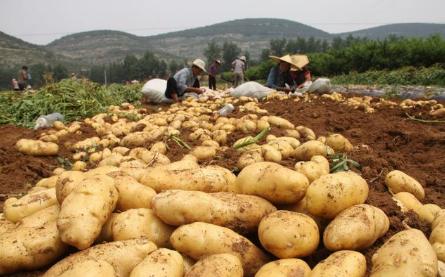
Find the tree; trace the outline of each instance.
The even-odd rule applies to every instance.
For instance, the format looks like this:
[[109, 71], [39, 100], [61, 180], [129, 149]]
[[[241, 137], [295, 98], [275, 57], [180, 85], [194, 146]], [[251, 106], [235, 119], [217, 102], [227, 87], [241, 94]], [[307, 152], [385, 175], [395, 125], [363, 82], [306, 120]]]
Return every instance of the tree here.
[[271, 54], [277, 56], [283, 56], [286, 48], [287, 41], [284, 37], [283, 39], [272, 39], [270, 42], [270, 46]]
[[139, 74], [138, 63], [138, 59], [133, 55], [127, 55], [124, 59], [123, 68], [124, 66], [124, 71], [126, 72], [126, 76], [127, 80], [135, 79], [137, 78]]
[[168, 66], [168, 70], [170, 73], [172, 75], [180, 69], [180, 65], [178, 64], [176, 60], [171, 60]]
[[231, 67], [232, 61], [236, 59], [240, 54], [241, 53], [241, 49], [235, 44], [231, 42], [225, 42], [222, 49], [223, 53], [223, 60], [222, 71], [226, 71], [230, 69]]
[[260, 62], [265, 62], [265, 61], [269, 60], [270, 53], [270, 49], [263, 49], [260, 56]]
[[66, 67], [61, 64], [57, 64], [53, 69], [53, 76], [54, 80], [59, 81], [63, 79], [68, 77], [68, 71]]
[[212, 63], [215, 60], [220, 58], [222, 49], [215, 41], [212, 41], [208, 43], [207, 48], [205, 48], [204, 53], [205, 56], [208, 64]]

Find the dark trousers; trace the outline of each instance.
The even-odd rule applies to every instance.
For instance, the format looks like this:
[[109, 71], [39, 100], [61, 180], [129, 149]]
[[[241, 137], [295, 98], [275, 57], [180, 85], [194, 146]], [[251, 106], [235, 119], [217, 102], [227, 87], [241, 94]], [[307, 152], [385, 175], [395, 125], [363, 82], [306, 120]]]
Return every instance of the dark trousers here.
[[[179, 94], [177, 86], [177, 80], [172, 77], [170, 77], [167, 81], [167, 85], [165, 93], [166, 98], [171, 99], [172, 99], [172, 97], [171, 95], [175, 93], [179, 97], [180, 97], [185, 93]], [[197, 88], [201, 87], [200, 86], [200, 83], [198, 79], [195, 79], [195, 81], [192, 87]]]
[[210, 75], [209, 76], [209, 88], [212, 90], [216, 90], [216, 78], [214, 76]]

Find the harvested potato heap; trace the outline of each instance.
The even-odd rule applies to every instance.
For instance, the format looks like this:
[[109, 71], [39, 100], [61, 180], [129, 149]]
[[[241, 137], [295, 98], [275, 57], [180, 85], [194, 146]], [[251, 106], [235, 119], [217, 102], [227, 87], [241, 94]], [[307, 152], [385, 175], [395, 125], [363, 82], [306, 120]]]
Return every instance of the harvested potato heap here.
[[[303, 125], [296, 125], [261, 108], [257, 99], [245, 97], [235, 98], [219, 96], [213, 100], [208, 97], [197, 100], [189, 99], [152, 114], [128, 104], [110, 107], [108, 112], [85, 119], [83, 123], [96, 131], [96, 135], [63, 145], [72, 150], [74, 163], [71, 169], [57, 168], [51, 177], [40, 180], [26, 196], [6, 200], [0, 219], [0, 274], [50, 267], [44, 276], [179, 276], [347, 276], [366, 276], [366, 259], [359, 251], [370, 247], [389, 230], [389, 219], [381, 209], [366, 204], [369, 188], [367, 182], [353, 171], [330, 173], [329, 156], [335, 153], [349, 153], [355, 148], [347, 138], [340, 134], [317, 136], [313, 130]], [[436, 276], [438, 261], [445, 259], [444, 213], [438, 206], [419, 202], [426, 197], [423, 188], [415, 179], [400, 171], [392, 171], [386, 177], [386, 184], [403, 211], [414, 211], [423, 220], [433, 225], [429, 243], [419, 230], [407, 230], [396, 234], [379, 249], [373, 257], [372, 276]], [[76, 122], [67, 126], [59, 122], [35, 140], [21, 140], [16, 144], [19, 151], [32, 155], [54, 155], [65, 136], [82, 133], [81, 122]], [[230, 149], [238, 154], [237, 166], [239, 171], [237, 177], [230, 169], [210, 164], [211, 159]], [[304, 260], [319, 248], [321, 239], [325, 247], [333, 253], [312, 269]], [[336, 93], [327, 98], [372, 110], [373, 102], [367, 98], [346, 100]], [[214, 112], [228, 103], [236, 105], [242, 117], [220, 117]], [[167, 155], [172, 142], [183, 148], [185, 155], [179, 161], [171, 161]], [[286, 95], [272, 94], [265, 100], [290, 98]], [[311, 101], [312, 96], [305, 95], [293, 101]], [[68, 247], [79, 251], [65, 258]], [[283, 161], [296, 166], [290, 168], [280, 165]], [[258, 235], [257, 245], [248, 239]], [[398, 260], [406, 262], [404, 266], [398, 266]]]

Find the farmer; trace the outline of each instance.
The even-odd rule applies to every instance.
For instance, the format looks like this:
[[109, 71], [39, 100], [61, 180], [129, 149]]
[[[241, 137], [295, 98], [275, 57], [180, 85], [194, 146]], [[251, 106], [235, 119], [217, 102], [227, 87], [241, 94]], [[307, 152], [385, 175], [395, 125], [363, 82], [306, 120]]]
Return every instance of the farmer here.
[[27, 66], [23, 66], [21, 70], [18, 73], [18, 80], [19, 90], [22, 91], [26, 88], [28, 79], [28, 68]]
[[216, 59], [209, 68], [209, 88], [212, 90], [216, 90], [216, 75], [218, 74], [220, 65], [221, 65], [221, 61], [218, 59]]
[[304, 82], [305, 83], [312, 80], [311, 74], [307, 67], [309, 63], [309, 58], [305, 55], [295, 55], [291, 56], [293, 63], [291, 67], [290, 72], [291, 77], [293, 81], [293, 90], [298, 89], [304, 86]]
[[294, 66], [292, 59], [290, 55], [286, 55], [281, 57], [274, 56], [270, 56], [270, 58], [278, 62], [277, 66], [272, 67], [269, 73], [266, 84], [267, 87], [274, 89], [278, 91], [291, 92], [292, 90], [291, 86], [292, 86], [294, 82], [291, 77], [290, 73], [290, 69], [293, 64]]
[[184, 68], [180, 70], [172, 77], [167, 80], [167, 87], [165, 93], [165, 98], [173, 100], [171, 101], [178, 102], [182, 98], [189, 96], [197, 97], [197, 94], [200, 94], [206, 91], [200, 87], [199, 81], [197, 77], [204, 72], [204, 73], [208, 72], [205, 69], [205, 63], [202, 59], [197, 59], [193, 61], [191, 68]]
[[246, 58], [245, 56], [241, 56], [233, 61], [232, 64], [232, 70], [234, 74], [234, 87], [236, 87], [244, 82], [244, 75], [246, 68]]

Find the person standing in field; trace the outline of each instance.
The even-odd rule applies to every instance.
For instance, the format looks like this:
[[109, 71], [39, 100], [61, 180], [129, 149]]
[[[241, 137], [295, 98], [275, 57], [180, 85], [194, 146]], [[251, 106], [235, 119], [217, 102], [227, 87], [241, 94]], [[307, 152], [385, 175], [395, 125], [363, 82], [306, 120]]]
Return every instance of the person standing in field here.
[[28, 67], [26, 66], [22, 66], [22, 67], [18, 74], [18, 82], [19, 90], [22, 91], [26, 88], [29, 76], [28, 73]]
[[244, 82], [244, 75], [246, 68], [246, 64], [245, 66], [246, 61], [246, 57], [245, 56], [241, 56], [233, 61], [232, 64], [232, 68], [234, 75], [234, 87], [236, 87]]
[[212, 90], [216, 90], [216, 76], [219, 72], [219, 68], [221, 64], [221, 61], [218, 59], [216, 59], [211, 65], [209, 68], [208, 75], [209, 73], [209, 88]]

